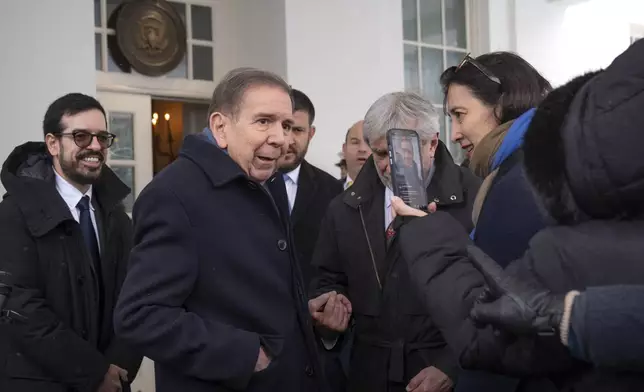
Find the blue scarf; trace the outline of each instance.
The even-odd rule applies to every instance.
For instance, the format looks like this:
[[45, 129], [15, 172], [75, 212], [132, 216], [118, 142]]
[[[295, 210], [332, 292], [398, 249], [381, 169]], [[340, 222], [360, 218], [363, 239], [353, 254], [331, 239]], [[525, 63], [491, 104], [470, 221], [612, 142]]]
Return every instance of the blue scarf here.
[[227, 150], [220, 147], [216, 141], [209, 127], [205, 127], [201, 133], [200, 138], [216, 146], [222, 151], [227, 154], [228, 154]]
[[[492, 159], [491, 171], [498, 169], [501, 164], [517, 150], [522, 146], [524, 136], [537, 109], [533, 108], [524, 113], [515, 120], [504, 138], [499, 148]], [[470, 238], [474, 241], [476, 229], [475, 227], [470, 234]]]

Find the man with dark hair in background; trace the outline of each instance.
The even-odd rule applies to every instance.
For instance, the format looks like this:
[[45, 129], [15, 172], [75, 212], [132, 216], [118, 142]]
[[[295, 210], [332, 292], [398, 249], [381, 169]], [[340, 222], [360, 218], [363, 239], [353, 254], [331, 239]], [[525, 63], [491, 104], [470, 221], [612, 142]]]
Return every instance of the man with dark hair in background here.
[[178, 158], [152, 180], [136, 201], [134, 208], [135, 245], [131, 255], [129, 269], [115, 313], [115, 326], [118, 334], [138, 348], [155, 363], [156, 392], [221, 392], [230, 391], [269, 392], [324, 391], [325, 385], [310, 317], [307, 313], [305, 291], [292, 238], [284, 183], [281, 175], [276, 175], [279, 158], [288, 151], [293, 123], [293, 106], [290, 86], [276, 74], [250, 68], [240, 68], [229, 72], [215, 88], [209, 111], [209, 127], [199, 134], [186, 136]]
[[0, 331], [0, 390], [15, 392], [105, 392], [130, 391], [129, 383], [136, 376], [142, 357], [126, 346], [115, 337], [112, 325], [112, 312], [124, 277], [132, 240], [131, 222], [121, 202], [131, 191], [104, 163], [115, 135], [108, 133], [105, 112], [100, 103], [90, 96], [74, 93], [59, 98], [48, 107], [43, 123], [45, 142], [28, 142], [15, 148], [3, 165], [1, 178], [7, 193], [0, 205], [0, 269], [9, 273], [13, 290], [6, 307], [20, 314], [26, 318]]
[[[316, 129], [313, 123], [315, 119], [315, 110], [313, 104], [306, 94], [293, 88], [292, 92], [294, 105], [292, 133], [292, 139], [286, 154], [280, 158], [279, 163], [280, 170], [283, 174], [291, 217], [291, 222], [298, 259], [305, 283], [308, 288], [313, 272], [311, 257], [317, 240], [319, 228], [329, 203], [343, 191], [342, 182], [320, 169], [308, 163], [305, 159], [309, 144], [315, 134]], [[330, 352], [323, 350], [325, 366], [327, 377], [334, 391], [344, 391], [345, 378], [340, 363], [337, 359], [338, 349]]]
[[292, 92], [294, 105], [292, 133], [292, 138], [286, 154], [279, 159], [279, 168], [283, 175], [287, 193], [296, 249], [305, 283], [308, 287], [313, 271], [310, 262], [311, 256], [317, 239], [319, 227], [328, 205], [333, 198], [342, 192], [342, 183], [331, 175], [307, 162], [305, 158], [311, 140], [315, 134], [317, 128], [313, 125], [315, 117], [315, 111], [312, 101], [302, 92], [293, 88]]

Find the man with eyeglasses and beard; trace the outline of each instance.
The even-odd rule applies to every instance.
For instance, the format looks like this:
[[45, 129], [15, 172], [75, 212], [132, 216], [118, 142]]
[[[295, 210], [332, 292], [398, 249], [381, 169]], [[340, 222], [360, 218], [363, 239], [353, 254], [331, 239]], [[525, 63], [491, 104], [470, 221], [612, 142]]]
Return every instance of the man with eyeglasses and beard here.
[[13, 290], [6, 307], [22, 315], [25, 319], [0, 328], [0, 358], [4, 359], [0, 372], [0, 390], [16, 392], [69, 392], [73, 391], [100, 392], [130, 391], [129, 383], [136, 376], [142, 357], [114, 337], [112, 313], [125, 274], [127, 258], [131, 247], [131, 222], [121, 202], [131, 191], [104, 163], [115, 135], [108, 133], [105, 111], [98, 101], [86, 95], [74, 93], [59, 98], [50, 105], [43, 120], [45, 142], [28, 142], [15, 148], [3, 165], [0, 177], [7, 193], [0, 205], [0, 270], [10, 273]]

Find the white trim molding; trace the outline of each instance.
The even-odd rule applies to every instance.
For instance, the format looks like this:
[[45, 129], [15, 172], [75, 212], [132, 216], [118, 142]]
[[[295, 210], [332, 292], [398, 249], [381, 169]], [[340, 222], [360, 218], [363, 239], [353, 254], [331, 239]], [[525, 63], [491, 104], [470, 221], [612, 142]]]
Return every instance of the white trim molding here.
[[96, 71], [96, 80], [97, 90], [114, 92], [142, 94], [174, 98], [190, 98], [200, 100], [209, 100], [216, 86], [215, 82], [182, 79], [166, 78], [156, 78], [139, 75], [126, 74], [122, 73], [111, 73]]
[[517, 48], [516, 5], [516, 0], [471, 0], [471, 18], [470, 43], [473, 54], [478, 55], [485, 53], [496, 51], [507, 51], [516, 52]]

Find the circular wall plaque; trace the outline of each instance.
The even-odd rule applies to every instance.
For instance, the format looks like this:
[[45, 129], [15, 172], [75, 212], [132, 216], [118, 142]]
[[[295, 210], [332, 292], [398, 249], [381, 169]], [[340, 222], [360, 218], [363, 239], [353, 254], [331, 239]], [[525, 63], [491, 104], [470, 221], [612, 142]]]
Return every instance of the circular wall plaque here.
[[163, 0], [133, 0], [122, 4], [116, 23], [116, 34], [118, 45], [126, 59], [137, 72], [149, 76], [159, 76], [167, 73], [177, 67], [181, 62], [185, 54], [186, 46], [186, 33], [184, 25], [180, 17], [170, 4]]

